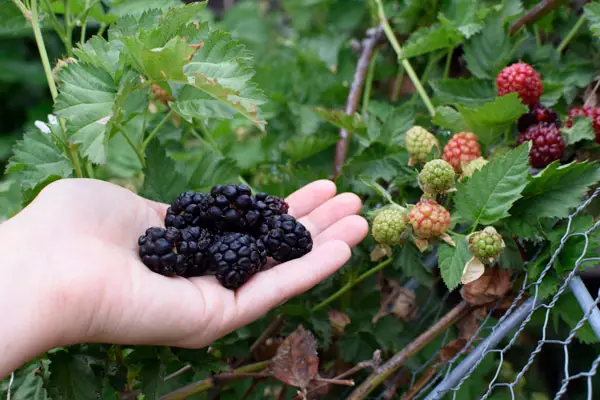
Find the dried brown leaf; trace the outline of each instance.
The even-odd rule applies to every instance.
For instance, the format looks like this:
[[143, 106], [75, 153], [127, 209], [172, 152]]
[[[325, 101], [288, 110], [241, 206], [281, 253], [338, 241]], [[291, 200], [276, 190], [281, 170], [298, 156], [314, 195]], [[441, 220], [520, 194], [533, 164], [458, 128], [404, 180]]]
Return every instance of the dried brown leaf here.
[[372, 322], [376, 323], [378, 319], [391, 314], [403, 321], [408, 321], [412, 320], [416, 317], [418, 309], [415, 293], [412, 290], [399, 286], [392, 285], [393, 289], [390, 294], [383, 299], [379, 312], [373, 317]]
[[467, 343], [467, 339], [463, 338], [457, 338], [449, 343], [440, 350], [439, 357], [441, 361], [445, 362], [450, 360], [456, 356], [465, 346]]
[[308, 386], [310, 381], [314, 379], [317, 375], [319, 366], [319, 360], [317, 352], [317, 341], [310, 332], [300, 325], [296, 330], [287, 337], [279, 347], [277, 353], [273, 359], [270, 368], [272, 375], [279, 380], [289, 385], [305, 390]]
[[511, 275], [511, 271], [497, 267], [492, 268], [487, 268], [484, 274], [477, 280], [463, 286], [461, 293], [463, 299], [472, 305], [483, 305], [499, 299], [507, 293], [510, 288], [511, 283], [510, 279]]
[[252, 352], [253, 358], [257, 361], [265, 361], [273, 358], [277, 353], [277, 351], [283, 341], [283, 338], [275, 337], [270, 337], [262, 343]]
[[328, 314], [329, 320], [333, 330], [336, 334], [341, 335], [344, 333], [345, 326], [351, 323], [351, 321], [347, 314], [344, 313], [337, 310], [329, 310]]
[[478, 322], [481, 318], [480, 313], [477, 311], [484, 308], [482, 307], [478, 307], [467, 314], [467, 315], [457, 322], [457, 327], [459, 331], [460, 337], [468, 340], [470, 338], [476, 333], [479, 326]]

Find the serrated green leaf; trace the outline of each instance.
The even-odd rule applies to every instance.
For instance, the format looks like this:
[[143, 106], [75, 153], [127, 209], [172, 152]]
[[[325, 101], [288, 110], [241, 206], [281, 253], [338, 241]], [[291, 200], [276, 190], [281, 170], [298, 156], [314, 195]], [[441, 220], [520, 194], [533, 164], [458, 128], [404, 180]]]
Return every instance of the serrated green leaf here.
[[593, 119], [581, 116], [578, 116], [573, 119], [573, 124], [571, 128], [564, 127], [561, 131], [567, 145], [572, 145], [580, 141], [587, 140], [595, 140], [595, 132], [593, 126]]
[[596, 36], [600, 36], [600, 3], [594, 2], [590, 2], [584, 6], [584, 14], [588, 21], [590, 29]]
[[464, 46], [464, 56], [469, 70], [475, 77], [485, 79], [493, 79], [502, 68], [506, 65], [510, 58], [511, 52], [511, 45], [509, 35], [505, 32], [502, 18], [498, 15], [487, 19], [484, 29], [479, 33], [471, 38], [467, 42]]
[[183, 71], [184, 65], [187, 65], [187, 57], [191, 56], [194, 50], [183, 38], [176, 37], [168, 41], [164, 46], [151, 48], [145, 46], [142, 40], [136, 37], [124, 37], [120, 40], [124, 42], [128, 56], [134, 67], [148, 78], [152, 80], [160, 81], [166, 79], [181, 81], [186, 81], [186, 77]]
[[465, 236], [461, 235], [454, 235], [453, 237], [456, 247], [451, 246], [445, 243], [440, 244], [438, 251], [438, 262], [442, 278], [447, 287], [450, 291], [454, 290], [460, 283], [465, 265], [472, 257]]
[[0, 37], [9, 37], [32, 36], [33, 32], [30, 25], [21, 12], [12, 1], [2, 1], [0, 4], [0, 21], [3, 21], [0, 25]]
[[165, 151], [156, 140], [151, 142], [146, 151], [146, 162], [147, 166], [144, 171], [145, 175], [144, 185], [140, 193], [143, 196], [155, 201], [170, 203], [181, 193], [188, 189], [188, 181], [182, 174], [178, 172], [175, 165], [175, 161], [167, 156]]
[[349, 160], [344, 168], [344, 175], [351, 177], [363, 175], [373, 180], [380, 179], [390, 180], [400, 175], [416, 176], [416, 172], [407, 166], [409, 157], [405, 149], [401, 148], [390, 148], [378, 143], [374, 143]]
[[366, 133], [366, 125], [365, 121], [360, 114], [356, 113], [348, 115], [342, 110], [331, 110], [318, 107], [314, 107], [313, 111], [319, 116], [337, 127], [342, 128], [350, 132], [354, 132], [360, 134]]
[[[42, 375], [39, 371], [40, 365], [43, 362], [45, 368], [49, 364], [43, 360], [39, 362], [34, 362], [24, 367], [17, 372], [15, 374], [11, 389], [10, 399], [15, 400], [45, 400], [49, 399], [47, 392], [43, 385], [43, 379]], [[8, 398], [9, 396], [0, 383], [0, 396], [3, 398]]]
[[430, 270], [426, 269], [423, 263], [422, 255], [418, 249], [411, 243], [404, 243], [397, 253], [393, 263], [394, 268], [399, 269], [407, 276], [416, 279], [418, 282], [426, 287], [431, 287], [433, 284], [433, 278]]
[[448, 106], [441, 106], [436, 108], [436, 113], [432, 120], [433, 123], [439, 126], [450, 130], [455, 133], [467, 131], [469, 129], [467, 124], [462, 115], [457, 111], [453, 108]]
[[521, 102], [516, 93], [511, 93], [504, 96], [498, 97], [494, 100], [476, 108], [471, 108], [460, 105], [457, 105], [458, 110], [470, 128], [478, 137], [478, 139], [483, 145], [488, 146], [493, 143], [512, 124], [516, 122], [520, 116], [527, 112], [528, 108]]
[[195, 167], [190, 177], [189, 187], [194, 190], [201, 191], [207, 191], [213, 186], [220, 183], [234, 183], [239, 182], [240, 172], [239, 168], [235, 162], [229, 158], [225, 157], [211, 149], [209, 143], [204, 143], [203, 148], [196, 153], [190, 154], [188, 160], [193, 162]]
[[465, 38], [454, 25], [444, 23], [436, 23], [428, 27], [424, 27], [419, 29], [412, 34], [404, 45], [402, 51], [403, 58], [409, 58], [429, 53], [433, 51], [441, 49], [452, 48], [459, 44]]
[[26, 191], [31, 190], [37, 192], [41, 187], [50, 182], [62, 178], [71, 177], [73, 172], [73, 166], [70, 160], [60, 149], [50, 133], [45, 133], [37, 129], [29, 129], [24, 135], [22, 141], [16, 142], [14, 149], [14, 154], [9, 160], [6, 171], [7, 173], [18, 172], [20, 182], [22, 189]]
[[404, 134], [414, 125], [415, 113], [412, 105], [408, 104], [394, 109], [387, 117], [383, 125], [378, 139], [382, 142], [388, 145], [404, 145]]
[[251, 80], [255, 72], [250, 67], [251, 58], [244, 47], [239, 42], [232, 40], [228, 33], [217, 31], [213, 31], [189, 63], [184, 67], [184, 71], [189, 81], [212, 97], [223, 102], [254, 123], [259, 129], [264, 130], [265, 122], [259, 119], [259, 106], [267, 102], [264, 95]]
[[520, 271], [523, 269], [524, 263], [521, 254], [517, 245], [510, 232], [503, 230], [499, 230], [499, 232], [503, 237], [505, 244], [505, 248], [502, 253], [498, 260], [500, 267], [506, 269], [510, 269]]
[[523, 191], [521, 199], [516, 202], [510, 211], [513, 216], [533, 220], [544, 217], [561, 218], [567, 217], [573, 208], [581, 204], [583, 194], [600, 179], [600, 165], [596, 163], [579, 163], [573, 162], [563, 166], [556, 160], [534, 177], [530, 179]]
[[55, 106], [55, 112], [66, 119], [67, 132], [71, 140], [75, 143], [81, 144], [81, 152], [94, 163], [103, 164], [106, 160], [106, 144], [108, 139], [106, 133], [107, 125], [113, 114], [113, 106], [117, 90], [111, 75], [103, 69], [92, 65], [80, 63], [74, 63], [61, 71], [60, 78], [62, 82]]
[[503, 157], [491, 161], [469, 179], [466, 183], [458, 182], [454, 203], [457, 211], [467, 220], [477, 224], [488, 225], [508, 216], [508, 212], [514, 202], [522, 197], [521, 193], [527, 185], [527, 179], [529, 168], [529, 143], [526, 143], [509, 152]]
[[439, 101], [445, 104], [455, 105], [456, 103], [469, 107], [476, 107], [483, 103], [489, 102], [494, 100], [496, 96], [495, 89], [490, 80], [473, 78], [465, 79], [444, 79], [432, 81], [430, 83]]
[[284, 148], [284, 152], [290, 157], [291, 161], [301, 161], [310, 157], [334, 145], [339, 139], [337, 135], [333, 134], [327, 134], [325, 135], [297, 136], [287, 142]]
[[94, 36], [83, 45], [77, 48], [72, 51], [79, 61], [102, 69], [110, 74], [113, 79], [115, 79], [118, 67], [119, 59], [124, 47], [123, 43], [117, 40], [107, 41], [103, 38], [99, 36]]
[[49, 382], [49, 390], [53, 399], [60, 400], [96, 400], [100, 393], [100, 387], [99, 382], [86, 357], [81, 354], [70, 354], [65, 351], [60, 351], [48, 356], [51, 362], [51, 372]]

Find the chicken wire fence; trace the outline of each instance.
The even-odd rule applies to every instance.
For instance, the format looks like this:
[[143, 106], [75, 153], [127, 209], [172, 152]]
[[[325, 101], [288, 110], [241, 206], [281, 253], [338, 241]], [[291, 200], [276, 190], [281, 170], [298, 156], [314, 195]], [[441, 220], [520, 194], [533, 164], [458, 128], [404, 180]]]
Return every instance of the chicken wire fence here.
[[[552, 255], [537, 279], [530, 284], [526, 273], [518, 293], [505, 313], [494, 323], [492, 316], [494, 309], [488, 312], [475, 333], [455, 356], [448, 361], [439, 364], [439, 351], [418, 367], [411, 371], [410, 387], [414, 387], [421, 376], [433, 370], [435, 373], [412, 398], [429, 400], [442, 399], [467, 399], [458, 393], [461, 388], [488, 357], [497, 357], [489, 381], [486, 389], [478, 395], [478, 399], [515, 399], [522, 398], [515, 389], [531, 368], [543, 349], [553, 346], [552, 351], [563, 353], [563, 365], [554, 366], [562, 370], [560, 378], [553, 399], [565, 399], [569, 385], [576, 381], [583, 381], [587, 392], [581, 399], [594, 399], [594, 393], [592, 380], [596, 374], [600, 363], [600, 354], [596, 354], [588, 368], [581, 371], [573, 371], [572, 361], [579, 355], [570, 349], [578, 331], [588, 322], [596, 337], [600, 338], [600, 311], [597, 306], [600, 301], [600, 290], [592, 296], [578, 274], [581, 265], [590, 262], [600, 262], [600, 257], [586, 257], [589, 246], [598, 246], [590, 236], [600, 227], [600, 219], [585, 230], [577, 231], [573, 227], [573, 220], [600, 195], [600, 187], [568, 217], [566, 232], [561, 238], [560, 245]], [[580, 236], [584, 241], [583, 249], [569, 275], [562, 279], [555, 294], [543, 300], [539, 294], [539, 286], [565, 247], [568, 240]], [[562, 340], [549, 338], [550, 311], [554, 308], [561, 297], [574, 295], [583, 312], [583, 316]], [[523, 350], [515, 345], [530, 323], [535, 312], [542, 313], [541, 338], [535, 342], [533, 350], [519, 368], [512, 366], [514, 372], [511, 379], [507, 379], [501, 372], [511, 351], [516, 352]], [[428, 320], [433, 315], [435, 320], [441, 318], [443, 307], [424, 304], [418, 320]], [[442, 347], [450, 341], [450, 329], [443, 334]], [[498, 391], [506, 391], [504, 396], [498, 397]], [[597, 393], [595, 398], [600, 398], [600, 389], [596, 387]], [[501, 304], [502, 298], [496, 304]]]

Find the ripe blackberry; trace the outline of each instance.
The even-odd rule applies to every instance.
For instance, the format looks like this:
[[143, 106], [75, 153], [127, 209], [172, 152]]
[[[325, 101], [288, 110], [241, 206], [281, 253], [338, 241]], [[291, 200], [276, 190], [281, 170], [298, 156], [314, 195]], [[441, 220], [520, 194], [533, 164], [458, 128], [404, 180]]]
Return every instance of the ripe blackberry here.
[[181, 229], [191, 226], [200, 226], [208, 223], [209, 217], [207, 213], [212, 198], [207, 194], [188, 191], [179, 195], [172, 203], [168, 209], [165, 219], [165, 226]]
[[526, 131], [520, 134], [517, 140], [519, 145], [528, 141], [532, 141], [532, 146], [530, 152], [530, 165], [535, 168], [543, 168], [552, 162], [561, 158], [565, 150], [566, 144], [557, 127], [551, 123], [543, 122], [538, 124], [530, 126]]
[[262, 217], [266, 218], [270, 217], [274, 215], [280, 215], [285, 214], [289, 211], [289, 206], [284, 199], [276, 196], [265, 194], [267, 193], [258, 193], [254, 196], [255, 200], [255, 204], [254, 209], [259, 212]]
[[528, 63], [518, 62], [504, 68], [498, 75], [496, 81], [498, 96], [504, 96], [515, 91], [524, 104], [531, 105], [537, 104], [544, 90], [540, 76]]
[[595, 139], [596, 143], [600, 143], [600, 107], [585, 106], [581, 108], [573, 108], [569, 110], [568, 119], [565, 125], [569, 128], [571, 128], [573, 124], [573, 119], [577, 116], [581, 116], [585, 117], [592, 118], [592, 122], [593, 128], [595, 132]]
[[207, 229], [199, 227], [190, 227], [180, 230], [181, 238], [176, 247], [178, 254], [182, 256], [181, 275], [186, 277], [199, 276], [203, 275], [207, 271], [209, 264], [208, 248], [212, 245], [214, 237], [213, 233]]
[[468, 132], [460, 132], [462, 133], [455, 134], [448, 142], [444, 148], [443, 155], [443, 159], [452, 165], [457, 174], [461, 174], [463, 164], [466, 164], [481, 156], [481, 151], [480, 146], [474, 133]]
[[530, 126], [538, 123], [543, 122], [555, 123], [559, 129], [561, 126], [561, 122], [557, 113], [552, 109], [544, 106], [540, 104], [536, 104], [536, 105], [528, 107], [530, 108], [528, 113], [522, 115], [519, 119], [517, 123], [518, 131], [523, 132]]
[[256, 239], [248, 234], [227, 232], [218, 237], [208, 249], [211, 259], [211, 267], [215, 272], [216, 277], [221, 284], [225, 287], [233, 290], [238, 288], [248, 281], [253, 275], [260, 271], [266, 263], [267, 256], [264, 243], [260, 239]]
[[439, 148], [439, 143], [435, 136], [424, 128], [420, 126], [414, 126], [405, 133], [405, 146], [410, 156], [409, 165], [425, 162], [431, 153], [434, 147]]
[[313, 244], [310, 232], [299, 222], [295, 218], [287, 214], [273, 216], [267, 219], [261, 228], [262, 239], [266, 246], [268, 256], [278, 261], [284, 262], [301, 257], [311, 251]]
[[222, 231], [240, 231], [247, 232], [260, 223], [260, 213], [256, 208], [256, 200], [251, 194], [251, 189], [244, 185], [216, 185], [211, 190], [210, 208], [209, 206], [207, 213], [216, 228]]
[[139, 237], [138, 242], [139, 248], [138, 253], [143, 263], [152, 271], [167, 276], [173, 276], [183, 273], [183, 266], [184, 256], [177, 253], [177, 245], [181, 240], [181, 234], [179, 230], [173, 227], [163, 228], [157, 227], [153, 227], [146, 230], [145, 234]]

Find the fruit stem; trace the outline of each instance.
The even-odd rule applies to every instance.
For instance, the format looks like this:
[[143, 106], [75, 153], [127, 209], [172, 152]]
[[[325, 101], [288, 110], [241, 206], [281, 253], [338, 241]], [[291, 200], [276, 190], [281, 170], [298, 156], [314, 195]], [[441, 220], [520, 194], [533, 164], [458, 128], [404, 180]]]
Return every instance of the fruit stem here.
[[398, 62], [401, 63], [409, 76], [422, 100], [427, 108], [432, 117], [435, 115], [435, 109], [430, 99], [410, 63], [402, 54], [402, 49], [392, 29], [387, 20], [383, 6], [382, 0], [375, 0], [378, 8], [379, 19], [385, 34], [397, 55]]
[[392, 258], [388, 258], [388, 259], [380, 263], [374, 267], [362, 274], [357, 278], [349, 282], [333, 294], [312, 308], [310, 312], [313, 313], [318, 311], [322, 309], [330, 303], [337, 299], [352, 288], [370, 276], [381, 270], [390, 264], [393, 260]]
[[372, 56], [369, 66], [366, 78], [365, 87], [363, 95], [362, 110], [362, 115], [366, 115], [368, 109], [368, 105], [370, 98], [371, 93], [375, 67], [378, 51], [379, 50], [375, 49]]
[[140, 162], [142, 167], [145, 168], [146, 164], [144, 156], [143, 151], [140, 150], [125, 131], [119, 123], [118, 128], [118, 129], [126, 140], [130, 146], [134, 151]]
[[569, 43], [577, 33], [581, 27], [582, 27], [586, 20], [585, 14], [582, 14], [576, 23], [572, 28], [564, 39], [559, 45], [557, 48], [557, 53], [561, 54], [564, 49]]
[[163, 118], [148, 136], [143, 142], [140, 151], [142, 153], [144, 152], [151, 141], [156, 135], [161, 128], [166, 123], [173, 113], [173, 112], [172, 108]]
[[448, 79], [449, 75], [452, 58], [453, 56], [454, 48], [451, 48], [448, 53], [447, 55], [443, 78], [446, 79]]

